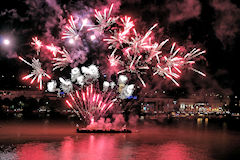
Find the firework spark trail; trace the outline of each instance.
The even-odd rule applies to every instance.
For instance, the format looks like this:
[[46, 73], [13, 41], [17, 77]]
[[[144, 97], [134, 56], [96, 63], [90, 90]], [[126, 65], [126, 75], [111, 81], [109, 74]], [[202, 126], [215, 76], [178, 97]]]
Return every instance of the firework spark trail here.
[[46, 45], [46, 49], [50, 51], [50, 53], [51, 51], [53, 55], [55, 58], [57, 54], [60, 50], [60, 48], [55, 46], [52, 44], [47, 46]]
[[147, 70], [150, 68], [146, 65], [142, 65], [140, 62], [140, 61], [142, 57], [143, 56], [139, 56], [136, 55], [132, 56], [128, 56], [128, 59], [127, 64], [123, 64], [123, 65], [125, 69], [122, 70], [117, 73], [120, 74], [126, 72], [132, 73], [136, 74], [139, 80], [140, 80], [144, 87], [146, 87], [146, 85], [144, 81], [141, 77], [141, 74], [143, 74], [143, 70]]
[[111, 15], [112, 10], [113, 6], [113, 3], [108, 11], [108, 15], [107, 13], [107, 9], [104, 9], [104, 11], [103, 16], [101, 12], [95, 9], [95, 17], [98, 24], [87, 30], [96, 30], [103, 31], [115, 23], [116, 23], [116, 20], [120, 17], [110, 17]]
[[29, 78], [33, 77], [33, 78], [30, 83], [32, 84], [37, 78], [37, 83], [39, 83], [39, 87], [41, 91], [42, 89], [42, 78], [46, 76], [47, 78], [51, 79], [51, 78], [41, 67], [41, 62], [40, 64], [39, 59], [35, 59], [35, 58], [32, 59], [32, 63], [30, 63], [25, 60], [21, 57], [19, 55], [19, 59], [33, 68], [32, 72], [28, 75], [23, 77], [22, 79], [24, 80], [28, 80]]
[[185, 61], [185, 65], [190, 65], [190, 67], [188, 67], [189, 69], [205, 77], [206, 75], [206, 74], [192, 67], [192, 63], [193, 64], [195, 63], [194, 58], [195, 58], [207, 52], [204, 50], [205, 51], [201, 51], [201, 49], [198, 49], [194, 48], [193, 50], [188, 53], [183, 57]]
[[159, 44], [156, 42], [154, 44], [150, 45], [149, 49], [148, 53], [149, 51], [149, 56], [147, 60], [146, 61], [146, 62], [150, 62], [153, 58], [161, 54], [163, 52], [161, 50], [164, 45], [170, 40], [168, 39], [167, 39], [163, 41]]
[[130, 29], [132, 29], [132, 27], [134, 27], [133, 21], [129, 21], [131, 20], [131, 17], [129, 17], [125, 16], [125, 17], [120, 19], [122, 23], [123, 27], [123, 31], [119, 30], [119, 31], [114, 30], [114, 34], [107, 39], [103, 39], [103, 41], [104, 41], [110, 46], [107, 48], [111, 49], [115, 48], [115, 50], [120, 48], [121, 46], [123, 49], [123, 43], [129, 43]]
[[109, 45], [108, 48], [108, 49], [112, 49], [115, 48], [114, 50], [121, 48], [119, 47], [123, 47], [122, 43], [123, 44], [124, 43], [128, 43], [127, 39], [126, 41], [123, 35], [119, 35], [121, 34], [116, 31], [115, 30], [113, 36], [109, 36], [111, 37], [107, 39], [103, 39], [103, 41], [104, 41]]
[[170, 52], [169, 57], [165, 56], [163, 57], [165, 61], [166, 65], [168, 68], [170, 73], [172, 73], [174, 68], [178, 73], [182, 73], [180, 69], [181, 66], [185, 63], [184, 58], [180, 57], [177, 57], [177, 53], [181, 50], [180, 49], [179, 47], [178, 49], [174, 51], [174, 49], [176, 44], [175, 41], [172, 45]]
[[71, 57], [68, 52], [67, 52], [65, 48], [63, 48], [63, 51], [58, 50], [58, 54], [59, 53], [61, 54], [61, 58], [53, 58], [54, 64], [53, 62], [54, 69], [53, 67], [53, 71], [59, 68], [60, 68], [61, 71], [67, 66], [73, 62], [72, 58]]
[[69, 24], [67, 25], [66, 26], [64, 31], [62, 35], [62, 39], [66, 39], [75, 40], [79, 39], [80, 30], [81, 32], [83, 28], [83, 27], [87, 25], [87, 19], [84, 19], [82, 22], [82, 24], [80, 28], [77, 28], [75, 24], [75, 22], [73, 18], [73, 16], [70, 16], [69, 20], [68, 21]]
[[158, 24], [153, 25], [149, 30], [148, 30], [144, 36], [141, 35], [137, 33], [136, 29], [133, 29], [135, 37], [131, 37], [131, 41], [129, 41], [130, 47], [131, 45], [131, 50], [132, 50], [134, 54], [139, 53], [140, 53], [144, 50], [151, 48], [151, 45], [149, 45], [148, 40], [149, 36], [151, 35], [152, 31]]
[[190, 67], [189, 68], [189, 69], [205, 77], [206, 77], [206, 74], [194, 68]]
[[108, 55], [108, 60], [110, 64], [110, 66], [114, 67], [115, 66], [119, 66], [117, 65], [121, 63], [120, 58], [122, 57], [115, 55], [117, 56], [111, 55], [109, 57]]
[[157, 75], [164, 77], [162, 78], [166, 78], [166, 77], [173, 81], [174, 84], [178, 86], [180, 86], [179, 83], [173, 78], [177, 78], [181, 77], [179, 75], [172, 72], [169, 72], [169, 71], [168, 67], [163, 67], [159, 66], [162, 64], [157, 64], [157, 66], [153, 68], [157, 71], [152, 74], [154, 75], [159, 74]]
[[112, 100], [110, 99], [111, 95], [111, 92], [107, 93], [109, 94], [104, 94], [98, 93], [98, 91], [92, 87], [94, 86], [92, 85], [89, 86], [85, 88], [87, 89], [82, 89], [79, 93], [79, 90], [77, 90], [76, 89], [75, 94], [70, 93], [70, 99], [68, 100], [66, 100], [67, 105], [78, 113], [89, 123], [91, 122], [92, 118], [94, 118], [94, 120], [98, 120], [99, 118], [103, 116], [114, 106], [114, 101], [116, 100]]
[[157, 64], [155, 68], [156, 72], [155, 71], [153, 75], [155, 75], [157, 74], [165, 78], [166, 77], [168, 78], [178, 86], [180, 86], [179, 83], [173, 78], [179, 78], [181, 73], [182, 73], [181, 69], [184, 63], [185, 63], [184, 58], [180, 57], [177, 57], [177, 54], [180, 50], [180, 48], [179, 48], [174, 51], [174, 50], [176, 43], [173, 43], [168, 57], [166, 56], [162, 57], [163, 60], [161, 62], [158, 54], [157, 56], [156, 54]]
[[207, 52], [204, 50], [205, 51], [201, 51], [201, 49], [198, 49], [194, 48], [194, 49], [185, 55], [184, 58], [185, 59], [188, 61], [193, 59], [194, 58], [199, 56]]
[[120, 18], [121, 21], [124, 27], [124, 30], [122, 34], [125, 35], [124, 31], [125, 32], [129, 32], [129, 30], [135, 26], [133, 22], [132, 20], [131, 22], [131, 17], [125, 16], [124, 18]]
[[33, 42], [30, 43], [35, 46], [35, 48], [37, 51], [37, 55], [39, 55], [41, 47], [44, 45], [42, 43], [39, 39], [38, 41], [38, 37], [34, 37], [32, 38]]

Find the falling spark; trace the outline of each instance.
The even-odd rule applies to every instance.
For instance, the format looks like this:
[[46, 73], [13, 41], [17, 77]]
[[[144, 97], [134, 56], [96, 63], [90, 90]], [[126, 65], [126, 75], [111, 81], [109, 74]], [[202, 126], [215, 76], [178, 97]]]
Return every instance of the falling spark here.
[[23, 77], [22, 79], [24, 80], [28, 80], [29, 78], [33, 77], [31, 81], [31, 84], [34, 83], [34, 82], [37, 78], [37, 83], [39, 83], [39, 87], [41, 91], [42, 89], [42, 80], [43, 82], [42, 78], [46, 76], [47, 78], [51, 79], [51, 78], [41, 67], [41, 62], [40, 64], [39, 59], [35, 59], [35, 58], [32, 59], [32, 63], [30, 63], [25, 60], [21, 57], [19, 55], [19, 59], [25, 63], [33, 68], [32, 72], [28, 75]]

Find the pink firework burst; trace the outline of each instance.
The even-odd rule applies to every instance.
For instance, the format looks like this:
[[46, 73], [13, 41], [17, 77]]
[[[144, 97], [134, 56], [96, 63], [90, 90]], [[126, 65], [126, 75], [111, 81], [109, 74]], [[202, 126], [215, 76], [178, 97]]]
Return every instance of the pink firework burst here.
[[31, 83], [32, 85], [37, 78], [37, 83], [39, 83], [39, 87], [41, 91], [42, 89], [42, 80], [43, 82], [42, 78], [46, 76], [47, 78], [51, 79], [51, 77], [42, 69], [41, 64], [39, 60], [39, 59], [32, 58], [34, 59], [32, 59], [32, 63], [30, 63], [25, 60], [21, 57], [19, 55], [19, 59], [33, 68], [32, 72], [28, 75], [23, 77], [22, 79], [24, 80], [28, 80], [29, 78], [33, 77], [30, 83]]
[[89, 29], [90, 30], [96, 30], [94, 29], [101, 31], [103, 31], [115, 23], [116, 23], [116, 20], [120, 17], [111, 17], [111, 13], [113, 8], [113, 4], [112, 4], [109, 9], [104, 9], [104, 13], [103, 14], [99, 11], [95, 9], [95, 14], [96, 20], [98, 24]]
[[112, 92], [107, 93], [105, 92], [101, 92], [97, 89], [94, 89], [93, 85], [91, 85], [81, 90], [82, 91], [77, 90], [73, 93], [69, 94], [70, 99], [66, 100], [66, 104], [77, 114], [79, 118], [82, 118], [88, 123], [92, 122], [94, 118], [95, 121], [107, 114], [110, 109], [114, 107], [114, 102], [115, 104], [116, 99], [112, 99]]
[[30, 43], [33, 45], [34, 45], [36, 50], [37, 50], [37, 54], [39, 55], [40, 50], [43, 45], [42, 42], [37, 38], [39, 37], [34, 37], [32, 38], [33, 42]]
[[52, 44], [47, 46], [46, 45], [46, 49], [50, 51], [51, 53], [52, 51], [53, 56], [56, 57], [57, 53], [58, 53], [60, 48], [55, 46]]

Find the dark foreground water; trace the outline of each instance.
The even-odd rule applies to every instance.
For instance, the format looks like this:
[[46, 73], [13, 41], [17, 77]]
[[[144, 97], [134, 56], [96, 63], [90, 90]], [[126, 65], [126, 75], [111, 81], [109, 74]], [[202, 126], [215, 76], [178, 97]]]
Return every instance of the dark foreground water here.
[[[240, 159], [240, 132], [235, 130], [229, 129], [229, 123], [218, 123], [205, 122], [199, 121], [183, 122], [179, 122], [167, 125], [168, 124], [143, 124], [136, 128], [132, 134], [83, 134], [75, 133], [73, 125], [66, 123], [49, 124], [47, 123], [0, 123], [0, 160], [7, 160], [16, 159], [23, 160], [55, 160], [59, 159], [64, 160], [73, 160], [77, 159], [86, 160], [109, 160], [113, 159], [128, 160], [136, 159], [145, 160], [200, 160], [229, 160]], [[235, 124], [237, 128], [240, 124]]]

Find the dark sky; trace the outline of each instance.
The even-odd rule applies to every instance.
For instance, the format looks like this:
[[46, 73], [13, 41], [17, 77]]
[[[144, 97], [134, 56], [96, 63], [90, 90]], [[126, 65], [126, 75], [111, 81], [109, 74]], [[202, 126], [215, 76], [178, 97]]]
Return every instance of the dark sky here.
[[[0, 2], [0, 72], [0, 88], [10, 88], [20, 81], [20, 77], [23, 72], [29, 72], [28, 68], [16, 58], [18, 54], [25, 57], [31, 57], [30, 55], [34, 53], [29, 45], [33, 36], [45, 37], [46, 41], [54, 41], [59, 35], [57, 34], [65, 18], [74, 13], [81, 14], [82, 17], [87, 16], [93, 13], [93, 9], [97, 8], [101, 8], [114, 2], [116, 7], [114, 12], [120, 15], [128, 15], [135, 19], [136, 29], [145, 31], [155, 23], [158, 23], [160, 27], [156, 30], [156, 39], [161, 41], [165, 38], [170, 38], [171, 42], [176, 41], [179, 45], [191, 48], [195, 46], [206, 50], [207, 54], [205, 56], [206, 60], [198, 65], [200, 69], [206, 72], [209, 78], [200, 81], [193, 78], [191, 86], [196, 84], [199, 88], [204, 87], [207, 89], [215, 87], [222, 91], [231, 90], [236, 94], [240, 95], [239, 75], [239, 59], [238, 59], [240, 40], [240, 2], [237, 0], [183, 0], [176, 1], [168, 0], [126, 0], [119, 1], [115, 0], [101, 1], [91, 1], [45, 0], [9, 0]], [[1, 42], [6, 36], [12, 41], [11, 46], [5, 47]], [[183, 84], [187, 85], [184, 79]]]

